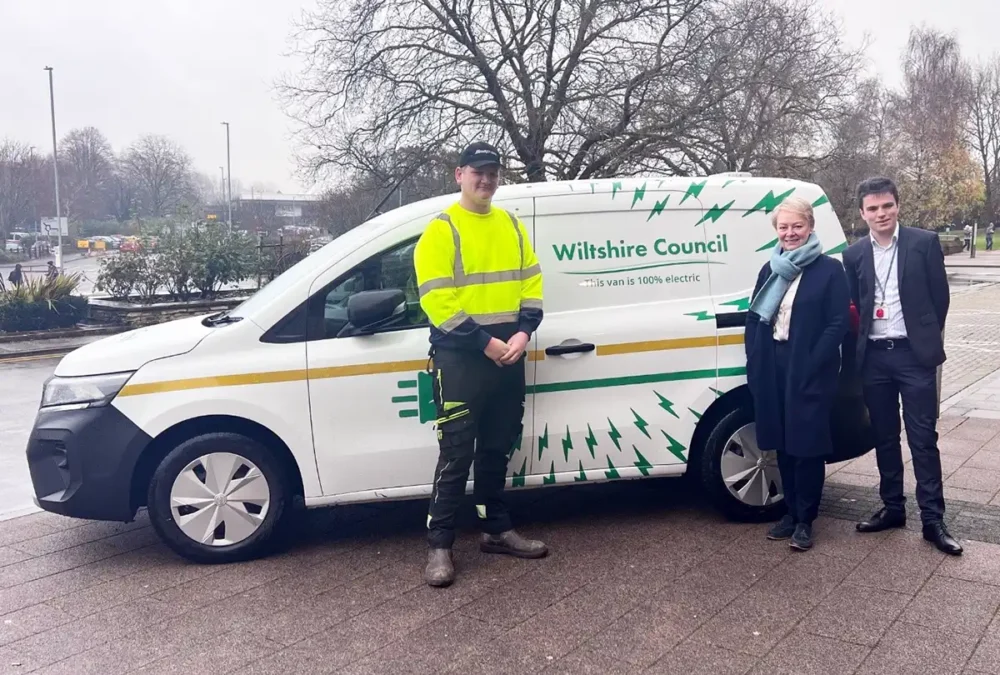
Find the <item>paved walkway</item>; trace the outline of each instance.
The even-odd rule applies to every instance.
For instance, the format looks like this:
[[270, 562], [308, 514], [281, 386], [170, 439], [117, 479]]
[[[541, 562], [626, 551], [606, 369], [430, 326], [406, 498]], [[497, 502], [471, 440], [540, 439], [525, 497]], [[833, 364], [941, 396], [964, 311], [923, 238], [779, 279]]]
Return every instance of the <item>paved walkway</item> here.
[[[656, 480], [518, 493], [512, 501], [523, 532], [547, 539], [554, 553], [543, 561], [524, 561], [482, 555], [474, 548], [471, 518], [465, 521], [457, 552], [460, 579], [450, 589], [429, 589], [421, 582], [423, 502], [312, 511], [290, 551], [266, 560], [230, 566], [196, 566], [181, 562], [159, 544], [144, 517], [129, 525], [86, 523], [41, 513], [0, 523], [0, 673], [337, 673], [621, 673], [705, 674], [1000, 673], [1000, 544], [967, 540], [974, 521], [960, 514], [969, 511], [994, 520], [982, 533], [1000, 541], [1000, 508], [959, 503], [964, 494], [948, 482], [949, 516], [954, 533], [966, 539], [966, 556], [950, 559], [924, 543], [914, 528], [868, 536], [854, 532], [853, 512], [869, 508], [876, 498], [871, 488], [831, 484], [816, 529], [817, 547], [807, 554], [792, 553], [786, 543], [765, 541], [765, 525], [730, 524], [702, 505], [677, 480]], [[1000, 451], [1000, 423], [952, 416], [944, 420], [942, 445], [950, 457], [986, 458]]]

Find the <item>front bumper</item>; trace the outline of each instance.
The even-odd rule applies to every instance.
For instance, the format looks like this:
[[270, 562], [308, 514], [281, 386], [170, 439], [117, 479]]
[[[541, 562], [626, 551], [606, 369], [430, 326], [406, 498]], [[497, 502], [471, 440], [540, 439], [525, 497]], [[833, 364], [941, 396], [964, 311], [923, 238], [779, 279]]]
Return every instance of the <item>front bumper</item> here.
[[49, 412], [40, 409], [28, 442], [27, 459], [37, 504], [41, 509], [72, 517], [129, 522], [134, 518], [136, 510], [131, 500], [131, 481], [139, 457], [151, 441], [150, 437], [111, 404], [103, 407]]

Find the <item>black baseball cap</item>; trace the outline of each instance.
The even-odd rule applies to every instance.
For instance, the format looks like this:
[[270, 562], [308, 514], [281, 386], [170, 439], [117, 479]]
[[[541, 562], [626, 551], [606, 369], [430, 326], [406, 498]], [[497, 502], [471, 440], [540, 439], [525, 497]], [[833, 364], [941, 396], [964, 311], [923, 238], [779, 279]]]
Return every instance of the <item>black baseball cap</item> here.
[[460, 167], [471, 166], [475, 168], [482, 168], [488, 166], [501, 166], [500, 155], [498, 150], [493, 146], [484, 142], [474, 142], [465, 148], [460, 157], [459, 164]]

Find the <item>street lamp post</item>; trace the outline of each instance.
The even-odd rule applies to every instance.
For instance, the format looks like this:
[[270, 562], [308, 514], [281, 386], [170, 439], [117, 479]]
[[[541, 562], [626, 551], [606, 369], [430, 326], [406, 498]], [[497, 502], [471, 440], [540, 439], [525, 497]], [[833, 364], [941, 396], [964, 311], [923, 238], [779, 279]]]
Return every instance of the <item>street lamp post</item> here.
[[55, 264], [60, 273], [63, 269], [62, 260], [61, 209], [60, 204], [57, 150], [57, 139], [55, 115], [54, 100], [53, 68], [47, 66], [43, 69], [48, 71], [48, 75], [50, 92], [50, 104], [52, 131], [53, 153], [53, 161], [55, 188], [55, 198], [57, 233], [57, 247]]
[[232, 216], [232, 202], [231, 179], [230, 146], [230, 128], [228, 122], [221, 122], [226, 128], [227, 160], [228, 206], [228, 226], [231, 233], [233, 225]]

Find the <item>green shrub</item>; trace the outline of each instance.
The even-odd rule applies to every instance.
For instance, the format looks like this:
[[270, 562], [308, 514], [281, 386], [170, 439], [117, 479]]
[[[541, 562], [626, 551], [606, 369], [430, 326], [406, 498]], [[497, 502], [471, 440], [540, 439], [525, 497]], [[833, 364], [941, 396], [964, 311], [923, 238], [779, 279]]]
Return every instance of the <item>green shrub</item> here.
[[88, 302], [86, 298], [73, 295], [81, 279], [80, 273], [73, 275], [61, 275], [51, 280], [43, 278], [28, 279], [19, 287], [13, 288], [0, 295], [0, 331], [10, 332], [17, 331], [30, 331], [70, 327], [86, 316]]
[[103, 260], [96, 287], [117, 299], [124, 299], [136, 294], [144, 301], [151, 301], [162, 288], [175, 300], [185, 301], [196, 295], [205, 298], [213, 297], [223, 286], [247, 279], [255, 273], [255, 247], [252, 238], [239, 233], [230, 233], [219, 226], [192, 227], [182, 232], [164, 231], [155, 239], [155, 247], [152, 239], [145, 241], [138, 251], [124, 251]]

